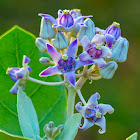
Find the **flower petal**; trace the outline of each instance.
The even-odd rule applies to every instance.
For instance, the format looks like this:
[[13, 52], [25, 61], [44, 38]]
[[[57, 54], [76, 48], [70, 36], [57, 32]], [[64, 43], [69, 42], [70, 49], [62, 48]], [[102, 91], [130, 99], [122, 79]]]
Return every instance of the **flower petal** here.
[[96, 34], [93, 38], [91, 42], [99, 43], [99, 44], [103, 43], [104, 39], [105, 41], [105, 36], [104, 35]]
[[82, 20], [80, 19], [92, 17], [94, 16], [90, 15], [88, 16], [81, 16], [77, 18], [74, 20], [74, 24], [76, 24], [80, 22]]
[[111, 49], [105, 46], [101, 46], [102, 48], [102, 57], [111, 58], [112, 57], [112, 53]]
[[68, 30], [65, 26], [61, 25], [54, 24], [52, 27], [53, 28], [57, 28], [59, 30], [57, 31], [64, 32], [68, 32]]
[[91, 58], [89, 54], [88, 55], [87, 51], [85, 51], [79, 55], [80, 62], [81, 61], [86, 61], [91, 60]]
[[68, 47], [66, 53], [68, 56], [69, 57], [75, 58], [77, 46], [78, 46], [78, 40], [76, 38]]
[[107, 34], [106, 35], [106, 42], [107, 46], [111, 48], [113, 44], [113, 42], [115, 38], [113, 35]]
[[80, 129], [86, 130], [94, 125], [94, 123], [85, 118], [84, 117], [84, 122], [83, 126], [79, 126], [79, 130]]
[[55, 63], [57, 64], [59, 60], [60, 60], [62, 56], [54, 47], [49, 44], [47, 44], [47, 48], [48, 52], [52, 58]]
[[23, 62], [22, 63], [23, 67], [27, 65], [31, 60], [25, 55], [23, 57]]
[[31, 74], [32, 70], [30, 66], [27, 66], [27, 68]]
[[85, 65], [90, 65], [96, 63], [94, 61], [90, 60], [83, 62], [78, 59], [76, 59], [75, 62], [75, 70]]
[[17, 92], [19, 80], [18, 80], [10, 90], [10, 93], [15, 94], [17, 94]]
[[50, 15], [46, 14], [38, 14], [39, 16], [44, 17], [44, 18], [49, 20], [50, 21], [54, 24], [56, 23], [56, 22], [55, 18]]
[[85, 117], [86, 109], [86, 107], [84, 106], [82, 106], [82, 102], [78, 102], [75, 106], [75, 109], [84, 117]]
[[93, 59], [93, 60], [97, 65], [100, 69], [101, 68], [104, 67], [107, 63], [106, 62], [103, 58], [99, 58], [97, 59]]
[[104, 115], [108, 112], [110, 114], [112, 114], [114, 111], [114, 109], [111, 105], [107, 104], [98, 104], [99, 107], [103, 115]]
[[16, 72], [15, 75], [16, 73], [16, 78], [22, 78], [24, 76], [23, 69], [22, 67], [21, 69]]
[[16, 77], [16, 72], [20, 70], [20, 68], [11, 68], [13, 69], [10, 68], [9, 76], [15, 83], [18, 79]]
[[40, 77], [44, 77], [51, 76], [57, 74], [62, 74], [62, 73], [58, 68], [57, 66], [52, 66], [54, 67], [50, 67], [46, 69], [39, 74]]
[[102, 116], [102, 118], [96, 121], [95, 124], [95, 125], [99, 125], [98, 126], [102, 128], [97, 131], [101, 134], [102, 134], [106, 132], [106, 120], [104, 116]]
[[87, 103], [87, 106], [94, 106], [98, 104], [98, 101], [96, 101], [100, 99], [100, 95], [97, 91], [96, 93], [92, 95], [89, 99]]
[[75, 72], [76, 71], [71, 71], [64, 74], [65, 75], [72, 86], [75, 86], [76, 81]]
[[81, 40], [80, 42], [82, 46], [84, 49], [85, 51], [86, 49], [86, 47], [90, 45], [90, 41], [87, 36], [84, 36]]
[[100, 27], [95, 27], [95, 34], [100, 33], [105, 34], [105, 30], [98, 28]]

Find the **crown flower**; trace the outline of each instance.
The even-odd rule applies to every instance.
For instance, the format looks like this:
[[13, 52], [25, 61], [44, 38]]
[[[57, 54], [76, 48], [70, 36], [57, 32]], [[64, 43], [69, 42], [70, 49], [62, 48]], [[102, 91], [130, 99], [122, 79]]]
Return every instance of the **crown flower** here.
[[97, 131], [101, 134], [105, 133], [106, 131], [106, 120], [104, 116], [107, 112], [110, 114], [112, 114], [114, 112], [114, 108], [110, 105], [106, 104], [98, 104], [98, 100], [100, 99], [100, 94], [98, 93], [96, 93], [92, 95], [89, 99], [86, 105], [84, 106], [83, 107], [81, 102], [77, 103], [75, 107], [78, 112], [81, 113], [81, 114], [84, 118], [84, 122], [83, 126], [79, 126], [80, 129], [86, 130], [94, 125], [94, 124], [99, 126], [100, 127], [102, 128]]
[[11, 79], [15, 82], [14, 86], [10, 89], [10, 92], [13, 94], [17, 94], [17, 90], [19, 86], [24, 90], [26, 81], [28, 76], [32, 71], [31, 67], [29, 65], [28, 67], [28, 62], [29, 64], [30, 60], [25, 54], [23, 57], [22, 67], [23, 66], [22, 68], [8, 68], [6, 74], [8, 74]]
[[49, 44], [47, 44], [47, 48], [48, 52], [52, 58], [55, 63], [55, 66], [50, 67], [41, 72], [39, 76], [41, 77], [45, 77], [57, 74], [63, 74], [65, 75], [72, 86], [75, 86], [76, 79], [75, 76], [75, 70], [76, 70], [81, 67], [85, 65], [90, 65], [94, 63], [95, 62], [91, 60], [84, 62], [80, 61], [79, 59], [75, 59], [77, 46], [78, 46], [78, 41], [76, 38], [68, 47], [66, 53], [63, 55], [60, 54], [54, 47]]

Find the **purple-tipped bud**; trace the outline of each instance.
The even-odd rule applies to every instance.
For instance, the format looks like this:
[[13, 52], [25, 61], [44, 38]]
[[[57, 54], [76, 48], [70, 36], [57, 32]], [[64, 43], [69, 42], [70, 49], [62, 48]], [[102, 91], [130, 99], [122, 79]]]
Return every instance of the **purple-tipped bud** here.
[[45, 40], [41, 38], [37, 38], [36, 40], [36, 44], [39, 50], [43, 53], [47, 52], [47, 49], [46, 44], [49, 44], [49, 41]]
[[129, 44], [128, 40], [126, 38], [120, 37], [115, 43], [112, 49], [112, 59], [118, 62], [125, 62], [127, 58], [127, 55]]
[[65, 27], [67, 28], [71, 27], [74, 23], [74, 21], [72, 15], [70, 14], [70, 10], [63, 10], [63, 13], [60, 18], [59, 23]]
[[25, 55], [24, 54], [23, 59], [22, 65], [24, 66], [28, 64], [31, 60]]
[[19, 79], [23, 77], [24, 75], [22, 67], [21, 69], [16, 72], [16, 78]]
[[120, 24], [116, 22], [113, 22], [112, 25], [111, 25], [106, 29], [106, 33], [104, 34], [109, 34], [114, 36], [116, 41], [121, 35], [121, 33]]
[[40, 37], [43, 39], [48, 39], [49, 40], [55, 37], [56, 30], [53, 28], [52, 29], [52, 25], [51, 21], [47, 20], [49, 19], [42, 18], [41, 22], [40, 31]]

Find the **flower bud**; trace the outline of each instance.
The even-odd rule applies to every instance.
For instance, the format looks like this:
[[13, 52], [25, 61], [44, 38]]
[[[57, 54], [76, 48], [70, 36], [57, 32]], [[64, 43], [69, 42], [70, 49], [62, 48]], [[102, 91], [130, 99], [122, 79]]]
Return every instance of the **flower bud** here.
[[111, 61], [107, 63], [106, 66], [105, 66], [101, 68], [100, 69], [99, 71], [103, 78], [107, 79], [111, 79], [113, 76], [118, 67], [117, 63], [115, 61]]
[[64, 126], [63, 125], [59, 125], [59, 126], [54, 128], [52, 136], [53, 140], [54, 139], [59, 136], [64, 128]]
[[52, 42], [56, 49], [61, 50], [67, 48], [68, 44], [67, 40], [63, 33], [59, 32], [58, 32], [55, 37], [56, 38], [52, 40]]
[[120, 37], [115, 43], [112, 49], [112, 59], [118, 62], [122, 62], [126, 61], [127, 57], [127, 55], [129, 44], [128, 40], [125, 38]]
[[104, 34], [109, 34], [115, 37], [115, 41], [116, 40], [121, 36], [121, 33], [120, 24], [116, 22], [113, 22], [112, 25], [111, 25], [106, 29], [106, 33]]
[[37, 38], [36, 40], [36, 44], [39, 50], [43, 53], [47, 52], [47, 49], [46, 44], [49, 44], [49, 41], [45, 40], [41, 38]]
[[48, 19], [42, 18], [41, 22], [40, 31], [40, 37], [44, 39], [48, 39], [49, 40], [55, 37], [56, 31], [53, 27], [52, 29], [52, 24]]
[[44, 131], [46, 136], [51, 139], [54, 139], [60, 135], [64, 127], [62, 126], [64, 125], [59, 125], [58, 127], [54, 127], [54, 122], [52, 121], [50, 121], [49, 124], [46, 124], [43, 129]]
[[93, 21], [89, 18], [87, 18], [84, 22], [84, 23], [87, 27], [84, 26], [82, 27], [81, 28], [77, 36], [78, 36], [78, 39], [81, 40], [84, 36], [85, 34], [91, 42], [91, 40], [92, 40], [95, 35], [95, 26]]
[[41, 57], [39, 60], [41, 64], [48, 65], [50, 64], [51, 60], [47, 57]]

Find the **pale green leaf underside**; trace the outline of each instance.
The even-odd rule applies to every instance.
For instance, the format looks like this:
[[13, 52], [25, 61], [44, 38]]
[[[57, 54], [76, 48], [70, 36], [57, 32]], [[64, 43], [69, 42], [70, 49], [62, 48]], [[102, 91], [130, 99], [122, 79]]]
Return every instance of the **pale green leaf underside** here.
[[[16, 95], [12, 95], [9, 91], [12, 87], [14, 83], [9, 77], [9, 76], [5, 74], [8, 67], [21, 67], [22, 65], [22, 61], [23, 55], [27, 55], [31, 60], [29, 64], [31, 67], [33, 71], [30, 76], [39, 79], [49, 81], [54, 81], [56, 82], [61, 80], [59, 76], [55, 76], [44, 78], [46, 79], [42, 78], [39, 77], [39, 73], [47, 67], [39, 63], [39, 59], [41, 55], [43, 54], [38, 51], [38, 49], [35, 44], [35, 36], [17, 26], [15, 26], [0, 37], [0, 92], [0, 129], [4, 130], [12, 134], [18, 135], [22, 135], [19, 124], [17, 115], [16, 102], [17, 102]], [[43, 130], [43, 126], [51, 120], [55, 122], [56, 125], [63, 124], [64, 124], [66, 116], [66, 92], [64, 86], [47, 86], [41, 85], [28, 81], [27, 81], [25, 90], [26, 94], [30, 97], [33, 103], [38, 116], [38, 119], [40, 127], [41, 136], [43, 136], [44, 135]]]
[[135, 133], [128, 137], [126, 140], [137, 140], [138, 136], [138, 133], [136, 131]]
[[0, 140], [32, 140], [27, 138], [26, 138], [19, 136], [13, 135], [1, 130], [0, 131]]
[[78, 131], [79, 125], [81, 123], [81, 119], [82, 117], [80, 113], [75, 113], [77, 114], [73, 114], [66, 122], [64, 126], [64, 131], [63, 129], [61, 136], [60, 134], [59, 140], [74, 140], [75, 137]]
[[23, 92], [21, 88], [18, 89], [17, 100], [17, 105], [18, 117], [21, 130], [24, 137], [30, 138], [36, 140], [38, 140], [37, 136], [41, 135], [40, 134], [40, 131], [38, 121], [37, 115], [31, 100], [26, 94], [27, 93]]

